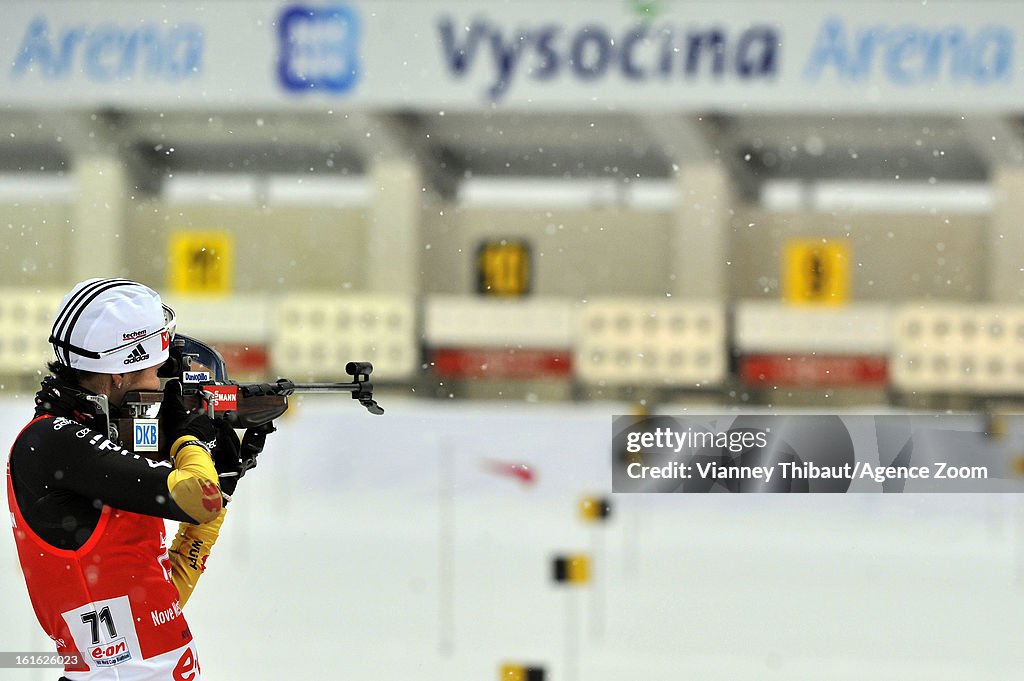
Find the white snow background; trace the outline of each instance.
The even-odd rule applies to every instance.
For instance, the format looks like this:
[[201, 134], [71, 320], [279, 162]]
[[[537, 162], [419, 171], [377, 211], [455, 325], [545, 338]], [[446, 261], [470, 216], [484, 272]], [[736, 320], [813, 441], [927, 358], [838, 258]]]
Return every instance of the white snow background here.
[[[582, 495], [609, 493], [611, 415], [630, 412], [628, 404], [505, 404], [497, 402], [439, 402], [381, 398], [387, 415], [374, 418], [348, 399], [309, 397], [280, 422], [255, 470], [241, 482], [207, 572], [186, 608], [206, 681], [307, 679], [471, 681], [498, 679], [502, 662], [543, 666], [552, 681], [926, 680], [1019, 679], [1024, 668], [1024, 500], [1016, 495], [614, 495], [610, 522], [597, 525], [582, 522], [577, 508]], [[53, 651], [36, 623], [19, 570], [11, 531], [0, 532], [0, 651]], [[550, 574], [554, 555], [590, 553], [594, 580], [586, 586], [555, 585]], [[0, 447], [5, 451], [30, 414], [30, 399], [0, 399]], [[529, 464], [538, 478], [532, 487], [487, 470], [487, 460]], [[0, 669], [0, 681], [56, 680], [60, 670]]]

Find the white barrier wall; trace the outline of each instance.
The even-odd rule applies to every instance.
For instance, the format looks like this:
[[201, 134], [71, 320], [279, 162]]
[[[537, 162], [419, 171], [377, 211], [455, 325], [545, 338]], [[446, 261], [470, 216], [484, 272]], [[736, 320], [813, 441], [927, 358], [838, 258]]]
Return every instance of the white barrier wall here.
[[894, 345], [891, 360], [893, 386], [902, 391], [925, 393], [1016, 394], [1024, 392], [1024, 307], [1003, 305], [946, 305], [930, 303], [899, 308], [894, 325]]
[[884, 355], [889, 352], [891, 341], [891, 308], [883, 304], [853, 304], [837, 307], [802, 305], [790, 305], [773, 301], [744, 300], [735, 305], [735, 326], [733, 340], [736, 349], [744, 353], [799, 353]]
[[271, 364], [278, 374], [294, 378], [306, 377], [324, 380], [348, 380], [343, 368], [348, 361], [368, 361], [374, 364], [373, 380], [385, 382], [399, 382], [411, 379], [420, 369], [416, 313], [413, 299], [409, 297], [366, 294], [322, 294], [306, 293], [281, 297], [276, 303], [271, 330]]
[[[729, 352], [745, 355], [869, 356], [888, 359], [890, 387], [901, 392], [988, 395], [1016, 394], [1024, 391], [1024, 308], [1012, 306], [928, 304], [894, 307], [878, 304], [854, 304], [837, 308], [786, 305], [772, 302], [744, 301], [735, 306], [732, 321], [719, 303], [636, 298], [596, 298], [580, 304], [567, 298], [533, 298], [511, 301], [440, 295], [426, 298], [421, 320], [415, 297], [353, 294], [304, 293], [278, 297], [244, 295], [222, 298], [166, 297], [178, 314], [178, 332], [212, 342], [268, 349], [271, 371], [300, 380], [344, 380], [344, 363], [355, 360], [373, 362], [376, 381], [406, 383], [425, 372], [421, 350], [450, 348], [570, 353], [573, 377], [585, 386], [717, 387], [729, 380]], [[0, 289], [0, 375], [35, 376], [53, 355], [47, 340], [61, 290]]]
[[[216, 298], [172, 295], [163, 296], [177, 314], [177, 332], [213, 343], [269, 348], [272, 370], [292, 378], [313, 377], [323, 380], [345, 380], [344, 365], [349, 361], [371, 361], [375, 366], [375, 380], [397, 382], [410, 380], [419, 369], [418, 326], [414, 299], [402, 296], [305, 294], [281, 297], [236, 296]], [[43, 369], [44, 364], [52, 358], [52, 348], [47, 341], [57, 307], [64, 291], [52, 290], [38, 292], [22, 289], [1, 289], [0, 294], [0, 374], [31, 375]]]
[[572, 342], [573, 314], [572, 300], [565, 298], [531, 298], [508, 300], [461, 295], [434, 295], [425, 300], [423, 340], [431, 347], [535, 348], [548, 349], [569, 348]]
[[590, 300], [580, 306], [576, 318], [574, 352], [574, 366], [577, 378], [584, 384], [607, 386], [707, 387], [724, 383], [728, 373], [727, 327], [724, 306], [713, 302], [608, 298]]

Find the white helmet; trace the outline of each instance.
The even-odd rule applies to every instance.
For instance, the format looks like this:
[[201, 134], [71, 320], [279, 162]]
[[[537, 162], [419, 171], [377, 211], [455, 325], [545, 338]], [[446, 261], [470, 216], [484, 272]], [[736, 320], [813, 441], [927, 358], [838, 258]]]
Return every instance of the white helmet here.
[[175, 322], [173, 310], [162, 304], [159, 294], [142, 284], [130, 280], [95, 278], [78, 283], [62, 300], [54, 322], [49, 340], [53, 347], [58, 362], [72, 368], [96, 373], [117, 374], [140, 370], [163, 364], [167, 360]]

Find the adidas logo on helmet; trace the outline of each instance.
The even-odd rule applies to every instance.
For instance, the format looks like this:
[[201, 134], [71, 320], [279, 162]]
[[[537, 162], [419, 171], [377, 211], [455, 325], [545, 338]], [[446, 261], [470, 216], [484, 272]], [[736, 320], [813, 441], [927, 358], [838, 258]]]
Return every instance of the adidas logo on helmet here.
[[142, 361], [148, 360], [151, 356], [146, 351], [143, 345], [140, 343], [135, 347], [127, 358], [122, 361], [126, 365], [130, 365]]

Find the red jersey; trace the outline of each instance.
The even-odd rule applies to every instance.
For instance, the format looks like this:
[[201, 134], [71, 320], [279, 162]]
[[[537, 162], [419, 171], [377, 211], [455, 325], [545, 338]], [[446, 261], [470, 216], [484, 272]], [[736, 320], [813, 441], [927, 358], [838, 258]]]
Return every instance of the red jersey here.
[[[45, 541], [29, 527], [16, 500], [9, 462], [7, 468], [7, 493], [19, 558], [35, 613], [44, 631], [54, 640], [59, 654], [78, 653], [83, 664], [65, 667], [66, 679], [97, 681], [198, 681], [200, 677], [197, 653], [179, 603], [179, 595], [171, 580], [171, 563], [167, 552], [164, 519], [103, 506], [99, 521], [86, 542], [76, 550], [59, 549]], [[32, 423], [50, 418], [43, 416]]]

